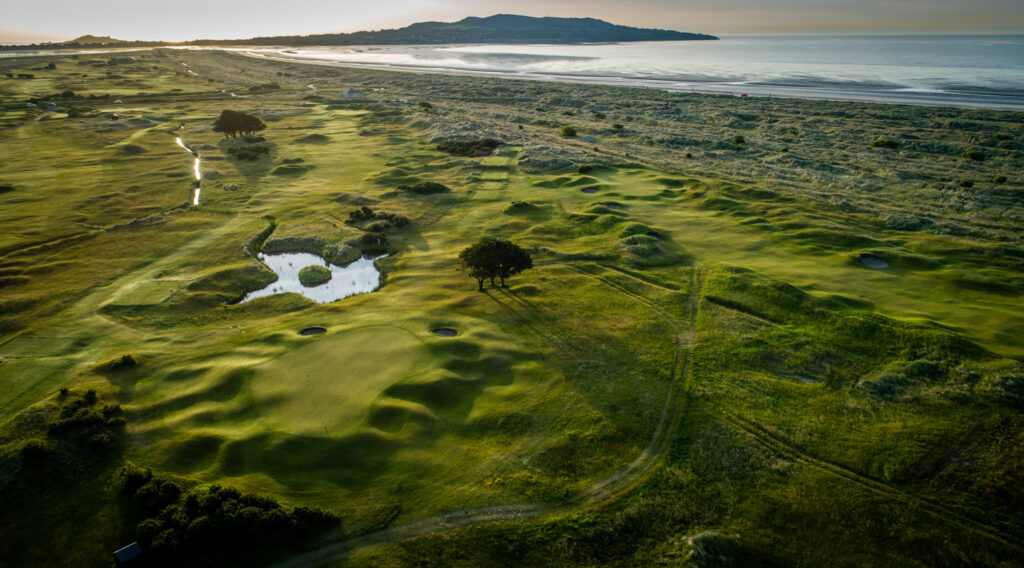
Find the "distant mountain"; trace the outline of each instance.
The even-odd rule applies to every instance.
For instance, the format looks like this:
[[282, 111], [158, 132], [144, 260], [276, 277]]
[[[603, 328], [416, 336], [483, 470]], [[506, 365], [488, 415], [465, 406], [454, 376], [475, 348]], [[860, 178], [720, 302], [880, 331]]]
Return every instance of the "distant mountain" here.
[[105, 45], [129, 43], [124, 40], [116, 39], [109, 36], [104, 36], [84, 35], [75, 39], [64, 42], [66, 44], [91, 45]]
[[172, 45], [218, 46], [223, 45], [280, 45], [287, 46], [344, 45], [447, 44], [517, 44], [538, 43], [563, 44], [650, 41], [717, 40], [715, 36], [704, 34], [623, 26], [592, 18], [578, 18], [534, 17], [500, 14], [484, 18], [469, 17], [457, 22], [420, 22], [403, 28], [361, 32], [296, 36], [276, 36], [229, 40], [198, 40], [186, 42], [132, 41], [119, 40], [108, 36], [85, 35], [67, 42], [0, 46], [0, 50], [63, 49], [110, 46], [139, 48]]
[[457, 22], [421, 22], [402, 28], [376, 31], [300, 36], [283, 36], [259, 37], [246, 40], [201, 40], [189, 43], [197, 45], [223, 45], [227, 44], [300, 46], [305, 45], [361, 45], [483, 43], [554, 43], [558, 44], [645, 41], [712, 40], [719, 39], [710, 35], [658, 29], [647, 29], [616, 25], [595, 18], [575, 18], [535, 17], [501, 14], [483, 18], [469, 17]]

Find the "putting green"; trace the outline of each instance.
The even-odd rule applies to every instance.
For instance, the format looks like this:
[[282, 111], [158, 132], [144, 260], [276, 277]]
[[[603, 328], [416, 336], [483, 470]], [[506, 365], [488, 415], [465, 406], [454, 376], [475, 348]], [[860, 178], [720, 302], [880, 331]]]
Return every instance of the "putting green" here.
[[265, 420], [272, 428], [291, 433], [336, 436], [352, 431], [364, 422], [370, 405], [383, 390], [412, 373], [424, 369], [431, 361], [430, 354], [421, 341], [405, 330], [394, 327], [369, 327], [333, 334], [322, 335], [310, 340], [311, 344], [290, 351], [258, 367], [251, 383], [253, 396], [264, 408]]

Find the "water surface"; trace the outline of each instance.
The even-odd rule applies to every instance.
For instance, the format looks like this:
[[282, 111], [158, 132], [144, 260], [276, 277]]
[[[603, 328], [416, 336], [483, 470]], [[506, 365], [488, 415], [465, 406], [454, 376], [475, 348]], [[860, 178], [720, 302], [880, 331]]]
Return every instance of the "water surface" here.
[[522, 78], [646, 86], [675, 90], [842, 100], [904, 103], [1024, 110], [1024, 35], [892, 35], [886, 36], [800, 35], [792, 36], [735, 36], [713, 41], [638, 42], [613, 44], [567, 45], [344, 46], [246, 50], [266, 57], [297, 58], [321, 62], [388, 68], [497, 75]]
[[[372, 292], [380, 287], [380, 273], [374, 264], [374, 259], [362, 258], [344, 267], [331, 264], [318, 255], [307, 253], [293, 253], [269, 254], [259, 253], [258, 258], [274, 272], [278, 275], [278, 280], [261, 289], [248, 293], [240, 302], [246, 302], [259, 297], [291, 292], [300, 294], [317, 303], [329, 303], [356, 294]], [[304, 286], [299, 280], [298, 274], [301, 269], [312, 265], [325, 266], [332, 272], [332, 278], [327, 283], [311, 287]]]

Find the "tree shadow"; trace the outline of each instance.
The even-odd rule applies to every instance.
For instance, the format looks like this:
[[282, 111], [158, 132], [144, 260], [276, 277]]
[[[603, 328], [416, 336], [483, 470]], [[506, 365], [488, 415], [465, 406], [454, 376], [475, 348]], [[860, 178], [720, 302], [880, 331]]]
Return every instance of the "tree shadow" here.
[[278, 147], [276, 143], [268, 141], [254, 142], [246, 142], [244, 138], [223, 139], [218, 143], [218, 147], [222, 153], [225, 160], [233, 165], [241, 176], [250, 182], [255, 182], [270, 173], [278, 153]]

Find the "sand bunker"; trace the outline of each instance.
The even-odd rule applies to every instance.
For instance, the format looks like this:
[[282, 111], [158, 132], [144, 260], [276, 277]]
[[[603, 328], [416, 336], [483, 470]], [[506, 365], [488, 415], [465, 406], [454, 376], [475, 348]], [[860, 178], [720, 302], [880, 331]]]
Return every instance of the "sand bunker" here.
[[614, 202], [603, 202], [599, 204], [602, 205], [611, 209], [618, 210], [618, 209], [622, 209], [622, 205], [620, 203]]
[[860, 261], [866, 266], [873, 268], [884, 268], [888, 267], [888, 263], [880, 257], [874, 255], [868, 254], [861, 254], [859, 257]]
[[439, 328], [432, 330], [434, 334], [447, 337], [455, 337], [457, 334], [457, 330], [450, 328]]
[[326, 331], [326, 329], [322, 327], [309, 327], [300, 331], [299, 334], [303, 336], [310, 336], [324, 334]]

